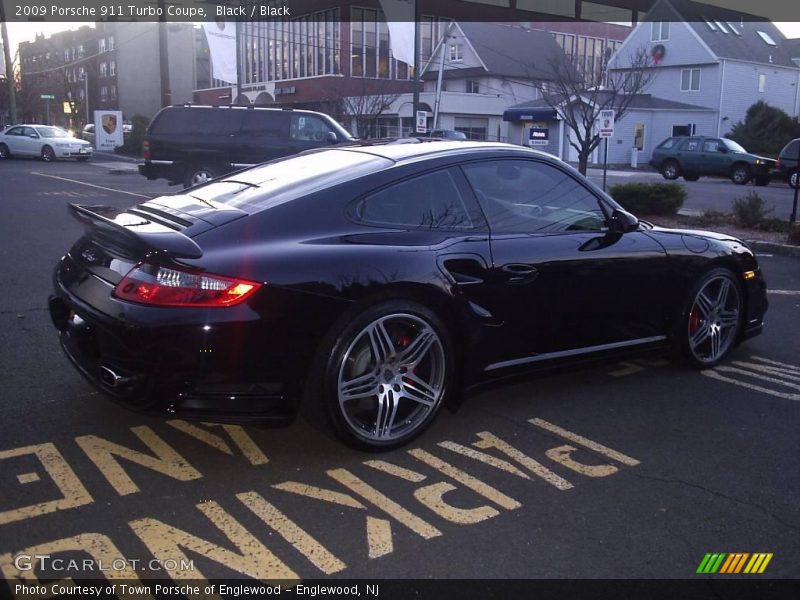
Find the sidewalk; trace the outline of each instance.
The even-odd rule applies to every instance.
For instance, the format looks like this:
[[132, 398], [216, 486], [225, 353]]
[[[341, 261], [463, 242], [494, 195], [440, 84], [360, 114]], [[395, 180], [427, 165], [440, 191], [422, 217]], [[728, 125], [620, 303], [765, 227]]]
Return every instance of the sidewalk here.
[[134, 163], [138, 163], [143, 160], [140, 158], [133, 157], [117, 154], [113, 152], [101, 151], [96, 150], [92, 153], [94, 157], [99, 158], [103, 160], [109, 160], [123, 162]]
[[[653, 178], [662, 178], [661, 174], [650, 170], [628, 170], [608, 169], [607, 174], [608, 177], [628, 178], [634, 177]], [[603, 168], [587, 168], [587, 177], [598, 177], [602, 178], [603, 172]]]

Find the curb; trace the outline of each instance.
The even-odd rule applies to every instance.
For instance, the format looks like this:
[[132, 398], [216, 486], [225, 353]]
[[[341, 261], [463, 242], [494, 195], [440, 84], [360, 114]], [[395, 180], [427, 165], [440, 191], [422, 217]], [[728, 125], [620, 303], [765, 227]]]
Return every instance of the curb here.
[[745, 240], [745, 243], [754, 251], [767, 251], [774, 254], [792, 257], [800, 257], [800, 246], [785, 244], [760, 240]]
[[97, 151], [95, 149], [93, 155], [112, 159], [117, 160], [121, 162], [127, 162], [138, 163], [142, 159], [121, 155], [111, 152]]

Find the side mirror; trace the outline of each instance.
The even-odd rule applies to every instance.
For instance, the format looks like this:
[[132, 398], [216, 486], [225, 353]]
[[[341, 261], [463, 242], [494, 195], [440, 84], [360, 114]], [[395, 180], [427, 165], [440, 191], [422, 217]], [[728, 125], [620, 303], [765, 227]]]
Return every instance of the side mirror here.
[[33, 139], [37, 139], [39, 136], [37, 134], [33, 133], [28, 135], [30, 136], [29, 137]]
[[325, 135], [325, 140], [330, 144], [334, 144], [338, 143], [338, 138], [335, 132], [331, 131], [330, 131]]
[[639, 221], [637, 217], [627, 211], [620, 209], [615, 209], [611, 216], [609, 226], [609, 231], [615, 233], [622, 234], [632, 232], [637, 230], [639, 226]]

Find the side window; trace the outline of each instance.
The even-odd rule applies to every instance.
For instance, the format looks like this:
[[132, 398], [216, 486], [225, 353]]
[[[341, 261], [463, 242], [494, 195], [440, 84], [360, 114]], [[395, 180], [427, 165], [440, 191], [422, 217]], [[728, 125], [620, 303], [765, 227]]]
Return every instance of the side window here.
[[413, 178], [391, 186], [368, 196], [356, 204], [354, 217], [362, 222], [425, 229], [463, 230], [473, 228], [473, 223], [457, 185], [449, 171], [443, 170]]
[[34, 136], [38, 138], [39, 136], [38, 134], [33, 128], [29, 127], [25, 127], [23, 131], [23, 135], [27, 137]]
[[719, 152], [719, 141], [714, 139], [709, 139], [711, 140], [706, 140], [703, 144], [703, 152]]
[[6, 135], [16, 136], [20, 136], [23, 135], [23, 128], [21, 127], [13, 127], [6, 132]]
[[281, 138], [285, 139], [286, 135], [286, 127], [288, 119], [284, 113], [265, 110], [255, 110], [246, 112], [241, 130], [245, 134], [262, 138], [273, 139]]
[[239, 133], [242, 124], [243, 110], [233, 109], [189, 109], [196, 112], [201, 111], [199, 114], [193, 114], [194, 118], [189, 131], [194, 134], [218, 135], [222, 136]]
[[321, 119], [317, 117], [308, 115], [291, 115], [290, 136], [291, 140], [310, 141], [325, 141], [327, 133], [331, 131], [330, 127]]
[[669, 149], [674, 147], [675, 143], [675, 139], [673, 138], [668, 138], [668, 139], [662, 142], [658, 147], [658, 148], [663, 149]]
[[598, 198], [571, 175], [547, 163], [523, 160], [499, 160], [464, 165], [463, 169], [486, 215], [491, 229], [496, 233], [555, 233], [575, 231], [599, 231], [606, 226], [606, 217]]
[[697, 138], [690, 138], [681, 145], [680, 149], [686, 151], [699, 151], [700, 147], [700, 140]]
[[184, 135], [192, 132], [194, 125], [193, 111], [203, 109], [193, 109], [186, 107], [177, 107], [163, 110], [158, 115], [155, 121], [150, 125], [150, 134], [167, 135]]

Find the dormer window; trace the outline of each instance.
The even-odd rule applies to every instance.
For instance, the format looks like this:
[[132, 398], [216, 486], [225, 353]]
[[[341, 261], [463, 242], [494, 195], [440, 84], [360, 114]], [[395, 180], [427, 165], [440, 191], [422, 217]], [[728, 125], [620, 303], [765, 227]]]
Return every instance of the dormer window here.
[[768, 33], [759, 30], [757, 33], [759, 36], [767, 45], [775, 47], [777, 46], [777, 44]]
[[711, 31], [717, 31], [717, 28], [712, 21], [711, 21], [705, 17], [701, 17]]
[[729, 32], [723, 23], [719, 21], [715, 21], [716, 24], [719, 28], [721, 32], [726, 34], [729, 33]]
[[741, 32], [737, 29], [737, 25], [734, 24], [730, 22], [726, 22], [728, 26], [734, 34], [741, 37]]

